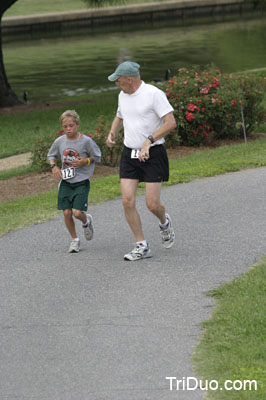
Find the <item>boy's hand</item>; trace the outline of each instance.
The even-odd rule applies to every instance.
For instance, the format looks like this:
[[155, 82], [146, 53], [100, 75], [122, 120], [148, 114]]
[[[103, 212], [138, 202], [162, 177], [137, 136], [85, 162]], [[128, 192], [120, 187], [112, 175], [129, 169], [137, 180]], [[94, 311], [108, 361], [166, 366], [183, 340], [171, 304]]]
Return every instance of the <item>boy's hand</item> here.
[[83, 166], [88, 165], [88, 158], [83, 158], [79, 157], [79, 158], [73, 161], [71, 162], [73, 163], [71, 163], [73, 167], [78, 168], [82, 167]]
[[53, 177], [58, 180], [58, 181], [62, 179], [61, 170], [58, 166], [54, 166], [56, 167], [53, 167], [52, 172]]

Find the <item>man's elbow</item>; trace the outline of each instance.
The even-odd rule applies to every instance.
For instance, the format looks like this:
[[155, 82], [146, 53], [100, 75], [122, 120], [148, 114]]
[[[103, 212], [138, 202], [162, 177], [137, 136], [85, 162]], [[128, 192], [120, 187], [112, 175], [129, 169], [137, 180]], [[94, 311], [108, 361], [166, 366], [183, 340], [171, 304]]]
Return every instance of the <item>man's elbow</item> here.
[[175, 129], [176, 129], [177, 125], [176, 121], [174, 117], [174, 116], [170, 119], [172, 120], [168, 122], [170, 122], [170, 128], [169, 126], [171, 132], [172, 131]]

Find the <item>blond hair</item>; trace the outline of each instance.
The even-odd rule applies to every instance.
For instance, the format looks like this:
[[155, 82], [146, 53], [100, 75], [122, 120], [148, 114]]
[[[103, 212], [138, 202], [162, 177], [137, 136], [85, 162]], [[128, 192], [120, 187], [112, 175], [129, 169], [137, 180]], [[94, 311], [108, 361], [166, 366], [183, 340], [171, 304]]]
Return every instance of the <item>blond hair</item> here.
[[75, 123], [79, 123], [80, 122], [80, 118], [76, 111], [74, 110], [67, 110], [63, 113], [62, 114], [59, 119], [60, 123], [62, 124], [63, 119], [66, 118], [72, 118]]

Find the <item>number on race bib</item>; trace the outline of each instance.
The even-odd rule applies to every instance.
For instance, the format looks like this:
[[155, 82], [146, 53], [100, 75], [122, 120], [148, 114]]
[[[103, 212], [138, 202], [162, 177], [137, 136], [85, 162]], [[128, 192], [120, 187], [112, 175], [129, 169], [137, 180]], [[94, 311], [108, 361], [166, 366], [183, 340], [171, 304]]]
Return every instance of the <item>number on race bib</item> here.
[[132, 149], [131, 154], [131, 158], [136, 159], [140, 158], [139, 157], [140, 150], [138, 149]]
[[61, 170], [62, 174], [62, 178], [63, 180], [67, 180], [73, 178], [75, 175], [75, 169], [74, 167], [70, 167], [70, 168], [63, 169]]

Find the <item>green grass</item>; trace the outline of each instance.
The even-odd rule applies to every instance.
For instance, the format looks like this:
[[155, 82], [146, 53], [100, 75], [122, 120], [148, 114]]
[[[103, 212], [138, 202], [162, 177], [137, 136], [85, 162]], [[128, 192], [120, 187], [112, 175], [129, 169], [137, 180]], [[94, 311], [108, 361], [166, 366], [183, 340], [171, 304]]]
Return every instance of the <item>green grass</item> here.
[[5, 14], [5, 16], [15, 16], [36, 14], [56, 12], [65, 11], [69, 11], [85, 9], [88, 8], [83, 0], [55, 0], [57, 1], [49, 0], [18, 0]]
[[170, 179], [168, 183], [170, 185], [178, 183], [188, 182], [194, 179], [237, 171], [244, 169], [258, 167], [266, 165], [266, 138], [250, 141], [246, 144], [238, 144], [222, 146], [212, 150], [207, 150], [197, 153], [192, 154], [187, 157], [174, 160], [170, 160], [170, 166], [171, 170]]
[[97, 117], [102, 114], [106, 115], [111, 121], [115, 114], [117, 106], [117, 91], [105, 93], [104, 95], [94, 96], [96, 101], [86, 104], [82, 104], [70, 105], [49, 110], [37, 111], [7, 115], [1, 115], [0, 138], [0, 158], [31, 151], [33, 143], [38, 139], [50, 136], [56, 137], [56, 133], [61, 129], [59, 122], [59, 117], [66, 109], [73, 108], [79, 113], [81, 120], [81, 131], [88, 133], [94, 133], [97, 123]]
[[7, 170], [0, 171], [0, 181], [9, 179], [13, 177], [20, 176], [27, 174], [34, 173], [32, 172], [36, 172], [40, 169], [30, 166], [32, 165], [23, 165], [25, 166], [21, 166]]
[[[57, 12], [79, 10], [83, 10], [89, 8], [83, 0], [37, 0], [18, 0], [5, 14], [5, 16], [12, 16], [29, 15], [36, 14]], [[145, 3], [157, 1], [155, 0], [129, 0], [121, 1], [117, 0], [117, 5], [125, 5], [139, 3]], [[106, 6], [111, 5], [106, 2]], [[156, 0], [161, 2], [162, 0]]]
[[204, 333], [194, 352], [193, 359], [195, 372], [205, 380], [218, 380], [221, 386], [228, 380], [257, 380], [257, 391], [232, 390], [232, 391], [221, 390], [207, 392], [207, 399], [224, 400], [241, 400], [252, 399], [261, 400], [265, 399], [266, 387], [266, 354], [265, 349], [266, 327], [265, 319], [266, 301], [266, 257], [261, 263], [255, 266], [249, 271], [232, 282], [210, 292], [210, 295], [216, 299], [216, 305], [210, 320], [203, 323]]
[[31, 196], [21, 199], [19, 199], [9, 202], [0, 203], [0, 213], [1, 217], [0, 228], [0, 233], [9, 232], [21, 228], [46, 221], [51, 218], [55, 217], [58, 212], [56, 209], [56, 191], [49, 192], [37, 195]]

